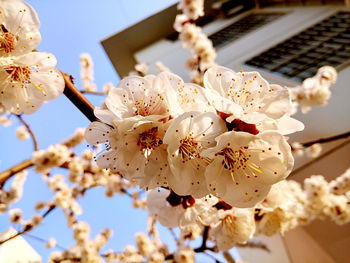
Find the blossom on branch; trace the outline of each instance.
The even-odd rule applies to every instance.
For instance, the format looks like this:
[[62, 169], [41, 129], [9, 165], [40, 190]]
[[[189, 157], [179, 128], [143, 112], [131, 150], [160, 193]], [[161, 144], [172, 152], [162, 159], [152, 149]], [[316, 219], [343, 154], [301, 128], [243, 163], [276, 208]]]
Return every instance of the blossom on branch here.
[[41, 40], [41, 36], [39, 30], [40, 22], [34, 9], [28, 4], [19, 0], [1, 0], [0, 3], [0, 57], [8, 56], [21, 55], [33, 51], [40, 42]]
[[280, 133], [273, 131], [266, 131], [258, 135], [254, 135], [244, 132], [227, 132], [217, 137], [217, 145], [202, 152], [202, 156], [210, 158], [213, 160], [206, 169], [205, 175], [209, 189], [216, 196], [222, 199], [232, 206], [239, 207], [252, 207], [266, 196], [272, 185], [286, 178], [293, 168], [294, 162], [290, 147], [286, 140]]

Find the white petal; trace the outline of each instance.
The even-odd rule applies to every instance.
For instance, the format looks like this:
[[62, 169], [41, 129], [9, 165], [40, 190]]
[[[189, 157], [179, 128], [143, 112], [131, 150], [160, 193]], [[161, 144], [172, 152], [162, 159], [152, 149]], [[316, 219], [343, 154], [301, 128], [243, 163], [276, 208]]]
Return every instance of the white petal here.
[[113, 129], [113, 128], [104, 123], [97, 121], [91, 123], [85, 131], [85, 138], [88, 143], [94, 145], [102, 144], [103, 143], [108, 142], [108, 135], [112, 133]]
[[95, 116], [102, 121], [108, 124], [112, 125], [114, 120], [115, 119], [116, 119], [115, 115], [110, 111], [105, 109], [103, 109], [99, 107], [95, 107], [94, 112]]

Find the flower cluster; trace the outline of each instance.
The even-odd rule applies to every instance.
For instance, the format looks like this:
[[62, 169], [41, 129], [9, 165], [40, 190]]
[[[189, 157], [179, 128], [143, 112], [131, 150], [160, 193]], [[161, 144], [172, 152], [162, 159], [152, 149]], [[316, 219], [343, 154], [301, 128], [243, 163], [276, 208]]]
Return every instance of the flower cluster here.
[[25, 170], [16, 174], [14, 179], [12, 185], [8, 191], [2, 188], [0, 188], [0, 214], [2, 214], [6, 212], [11, 204], [16, 202], [21, 199], [23, 192], [23, 186], [27, 176], [27, 171]]
[[43, 52], [35, 52], [36, 47], [39, 43], [41, 39], [39, 30], [40, 22], [34, 9], [29, 5], [19, 0], [1, 0], [0, 13], [0, 82], [2, 83], [0, 89], [0, 108], [4, 108], [6, 111], [18, 114], [24, 113], [29, 114], [36, 112], [39, 109], [43, 102], [51, 100], [57, 97], [63, 92], [64, 86], [64, 81], [59, 71], [55, 68], [56, 62], [55, 57], [51, 54]]
[[210, 195], [200, 199], [192, 199], [190, 203], [188, 197], [181, 197], [165, 189], [149, 191], [147, 197], [147, 205], [150, 214], [165, 227], [172, 228], [179, 227], [181, 232], [181, 243], [187, 239], [194, 240], [208, 227], [208, 239], [212, 241], [219, 250], [226, 251], [237, 245], [246, 243], [253, 236], [262, 234], [268, 236], [278, 233], [283, 233], [298, 226], [308, 224], [316, 219], [329, 219], [338, 224], [342, 225], [350, 222], [350, 192], [349, 170], [335, 180], [329, 183], [321, 176], [312, 176], [304, 180], [304, 190], [298, 182], [291, 180], [284, 180], [273, 185], [271, 190], [262, 202], [258, 204], [253, 208], [241, 208], [233, 207], [219, 199]]
[[81, 259], [81, 262], [92, 262], [101, 263], [105, 262], [99, 253], [101, 249], [110, 238], [113, 232], [109, 229], [104, 229], [96, 236], [94, 240], [90, 240], [90, 226], [85, 222], [80, 222], [75, 225], [74, 230], [74, 240], [76, 241], [76, 245], [62, 252], [53, 252], [50, 256], [49, 262], [74, 262], [77, 258]]
[[252, 207], [266, 196], [271, 186], [287, 177], [292, 169], [294, 161], [285, 135], [302, 129], [304, 125], [288, 116], [291, 104], [288, 91], [277, 85], [270, 85], [256, 72], [247, 72], [236, 73], [224, 67], [213, 67], [204, 74], [205, 89], [195, 84], [185, 83], [177, 75], [167, 72], [163, 72], [156, 76], [150, 75], [143, 77], [127, 77], [120, 82], [117, 87], [110, 91], [105, 102], [106, 107], [96, 109], [95, 114], [101, 121], [93, 122], [86, 130], [85, 138], [92, 145], [103, 144], [105, 149], [97, 156], [97, 164], [102, 168], [108, 168], [145, 189], [161, 187], [169, 188], [180, 196], [190, 195], [199, 198], [211, 194], [236, 207]]
[[294, 104], [294, 111], [296, 111], [297, 106], [300, 105], [302, 112], [306, 113], [310, 110], [312, 106], [322, 105], [326, 105], [328, 101], [331, 96], [330, 86], [336, 82], [337, 76], [337, 72], [333, 67], [329, 66], [324, 66], [319, 69], [314, 77], [305, 79], [301, 85], [290, 89], [290, 90]]
[[191, 52], [194, 55], [188, 59], [186, 66], [191, 72], [192, 77], [192, 81], [195, 83], [201, 84], [203, 80], [203, 72], [215, 64], [216, 53], [211, 40], [202, 32], [201, 28], [194, 23], [199, 17], [204, 15], [203, 9], [204, 9], [204, 0], [189, 1], [187, 0], [183, 0], [178, 3], [178, 8], [182, 10], [183, 14], [177, 15], [174, 25], [175, 30], [179, 33], [179, 39], [183, 42], [183, 47]]
[[93, 83], [94, 79], [93, 61], [90, 55], [86, 53], [80, 55], [80, 61], [81, 69], [80, 73], [83, 89], [85, 91], [91, 92], [96, 91], [96, 84]]

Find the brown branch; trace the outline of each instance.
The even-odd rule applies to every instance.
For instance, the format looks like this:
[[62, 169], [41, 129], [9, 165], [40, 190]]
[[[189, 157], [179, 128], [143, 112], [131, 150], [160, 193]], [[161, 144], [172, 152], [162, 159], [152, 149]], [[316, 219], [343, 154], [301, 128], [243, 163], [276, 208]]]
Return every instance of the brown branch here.
[[227, 262], [228, 263], [236, 263], [236, 261], [228, 251], [225, 251], [221, 254], [223, 254], [223, 256]]
[[33, 142], [34, 150], [34, 151], [38, 151], [39, 150], [38, 145], [38, 143], [36, 137], [34, 133], [27, 122], [20, 116], [22, 115], [16, 115], [20, 122], [24, 125], [31, 137]]
[[[33, 229], [33, 225], [27, 225], [22, 231], [18, 232], [15, 234], [5, 239], [0, 241], [0, 246], [5, 243], [21, 235], [26, 233], [27, 232], [31, 231]], [[56, 207], [55, 205], [51, 205], [46, 212], [42, 215], [44, 219], [51, 211], [53, 211]]]
[[350, 143], [350, 140], [346, 140], [346, 141], [335, 147], [317, 157], [311, 161], [294, 170], [289, 176], [289, 178], [293, 176], [303, 170], [315, 163], [323, 159], [328, 156], [334, 152], [339, 150], [344, 147]]
[[94, 107], [83, 95], [78, 89], [74, 86], [72, 78], [69, 74], [61, 72], [62, 75], [64, 79], [65, 83], [64, 95], [84, 114], [91, 122], [99, 120], [95, 117], [94, 112]]
[[341, 139], [344, 139], [350, 136], [350, 131], [349, 131], [342, 134], [337, 135], [325, 138], [322, 138], [315, 140], [307, 142], [301, 143], [300, 144], [305, 147], [309, 147], [317, 143], [325, 143], [330, 142]]
[[7, 180], [14, 175], [34, 165], [33, 164], [31, 161], [31, 159], [29, 159], [22, 162], [21, 163], [14, 166], [5, 171], [0, 173], [0, 185], [3, 185], [6, 181]]
[[80, 90], [81, 93], [84, 94], [101, 95], [107, 95], [105, 92], [91, 91]]
[[[207, 247], [207, 243], [209, 231], [210, 227], [205, 225], [202, 237], [202, 243], [200, 247], [194, 249], [194, 252], [199, 253], [205, 253], [206, 255], [206, 250], [207, 250], [211, 251], [216, 252], [216, 249], [211, 247]], [[166, 256], [165, 260], [167, 260], [174, 259], [174, 255], [172, 254], [170, 254]]]
[[261, 242], [255, 241], [248, 241], [247, 243], [243, 244], [237, 244], [236, 247], [249, 248], [253, 248], [265, 250], [266, 252], [270, 253], [271, 251], [267, 246], [267, 245]]

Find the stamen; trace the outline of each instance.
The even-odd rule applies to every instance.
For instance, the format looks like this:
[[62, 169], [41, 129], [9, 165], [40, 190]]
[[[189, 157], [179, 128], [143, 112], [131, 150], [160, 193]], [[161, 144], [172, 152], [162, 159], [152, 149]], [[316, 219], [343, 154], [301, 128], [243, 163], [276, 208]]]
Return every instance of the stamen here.
[[16, 43], [17, 41], [17, 37], [12, 33], [8, 31], [6, 27], [2, 24], [0, 26], [1, 31], [0, 32], [0, 50], [4, 50], [5, 53], [9, 53], [13, 51], [15, 48]]
[[246, 153], [242, 150], [247, 148], [241, 146], [239, 150], [234, 150], [231, 148], [227, 147], [220, 151], [222, 152], [217, 153], [217, 155], [222, 155], [224, 158], [222, 162], [222, 164], [224, 168], [229, 170], [232, 178], [233, 182], [236, 182], [234, 178], [234, 174], [239, 170], [248, 178], [251, 178], [251, 176], [257, 177], [257, 174], [255, 172], [259, 173], [259, 174], [263, 173], [260, 168], [260, 167], [249, 161], [250, 157], [250, 155], [244, 154]]
[[199, 152], [200, 154], [201, 145], [197, 142], [191, 137], [187, 137], [179, 141], [181, 144], [179, 148], [179, 154], [184, 162], [186, 162], [190, 160], [195, 159], [200, 157]]
[[140, 147], [140, 150], [145, 152], [145, 157], [149, 156], [154, 149], [163, 143], [159, 136], [158, 135], [158, 127], [153, 127], [153, 128], [140, 134], [139, 135], [139, 139], [137, 143]]
[[22, 66], [24, 67], [18, 66], [10, 66], [6, 68], [5, 69], [5, 70], [10, 76], [12, 82], [31, 83], [30, 81], [31, 69], [27, 66]]

